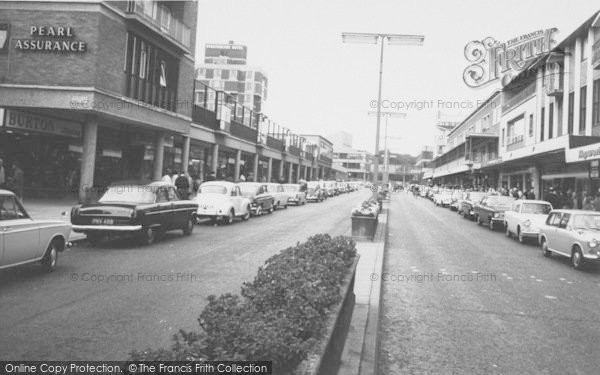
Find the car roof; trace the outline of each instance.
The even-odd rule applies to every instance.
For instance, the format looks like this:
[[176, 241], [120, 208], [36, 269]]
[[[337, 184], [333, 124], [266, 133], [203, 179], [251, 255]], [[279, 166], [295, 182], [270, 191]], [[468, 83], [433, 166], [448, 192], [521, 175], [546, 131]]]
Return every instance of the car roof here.
[[550, 202], [541, 200], [531, 200], [523, 199], [519, 199], [515, 202], [524, 203], [529, 203], [546, 204], [550, 204]]
[[0, 189], [0, 195], [15, 195], [12, 191]]
[[600, 215], [600, 212], [591, 210], [568, 209], [554, 209], [550, 212], [556, 213], [560, 213], [579, 214], [589, 214]]
[[210, 185], [225, 186], [229, 188], [230, 188], [236, 185], [235, 183], [229, 181], [221, 180], [217, 180], [213, 181], [208, 181], [201, 183], [200, 187], [201, 186], [206, 185]]

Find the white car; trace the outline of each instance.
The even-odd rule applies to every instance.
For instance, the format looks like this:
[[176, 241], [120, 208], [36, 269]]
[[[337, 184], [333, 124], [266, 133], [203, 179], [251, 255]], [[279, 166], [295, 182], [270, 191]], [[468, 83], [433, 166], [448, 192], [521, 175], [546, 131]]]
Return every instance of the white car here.
[[268, 183], [266, 184], [268, 192], [274, 199], [274, 209], [284, 208], [288, 208], [289, 202], [288, 203], [289, 195], [285, 191], [283, 185], [278, 183]]
[[512, 205], [511, 209], [505, 211], [504, 216], [505, 233], [509, 237], [516, 235], [517, 239], [522, 243], [528, 238], [533, 238], [537, 239], [542, 225], [543, 225], [552, 209], [552, 206], [549, 202], [537, 200], [517, 200]]
[[198, 194], [192, 200], [198, 204], [197, 219], [208, 218], [212, 219], [213, 223], [219, 223], [231, 224], [237, 216], [243, 220], [248, 220], [251, 213], [251, 200], [243, 196], [238, 185], [234, 183], [225, 181], [211, 181], [201, 184], [198, 190]]
[[65, 221], [35, 220], [31, 218], [15, 195], [11, 192], [6, 190], [0, 190], [0, 270], [39, 261], [46, 271], [53, 271], [57, 263], [58, 253], [71, 245], [68, 241], [71, 230], [71, 224]]
[[306, 184], [283, 184], [283, 188], [288, 196], [288, 202], [297, 205], [302, 205], [306, 204], [307, 190]]
[[452, 191], [442, 191], [433, 195], [433, 201], [436, 206], [440, 206], [447, 207], [452, 203]]

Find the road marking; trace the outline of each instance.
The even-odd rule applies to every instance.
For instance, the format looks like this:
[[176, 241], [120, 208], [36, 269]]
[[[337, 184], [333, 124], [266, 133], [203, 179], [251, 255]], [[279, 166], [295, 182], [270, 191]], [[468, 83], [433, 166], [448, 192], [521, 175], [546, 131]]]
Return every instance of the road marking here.
[[559, 278], [560, 281], [565, 281], [565, 278]]
[[530, 276], [531, 279], [535, 279], [535, 276], [533, 275]]
[[505, 273], [500, 274], [505, 277], [508, 275]]
[[536, 279], [536, 282], [542, 282], [544, 281], [540, 279]]
[[509, 276], [508, 278], [507, 276], [507, 280], [513, 280], [513, 278]]
[[567, 284], [573, 284], [573, 282], [569, 281], [568, 280]]
[[557, 299], [557, 297], [548, 295], [543, 296], [548, 299]]

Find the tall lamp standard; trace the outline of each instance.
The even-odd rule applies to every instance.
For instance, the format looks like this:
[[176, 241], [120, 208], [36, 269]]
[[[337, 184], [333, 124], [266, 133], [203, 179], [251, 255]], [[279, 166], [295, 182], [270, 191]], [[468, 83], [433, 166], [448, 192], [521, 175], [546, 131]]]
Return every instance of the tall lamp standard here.
[[[393, 137], [388, 137], [387, 133], [388, 125], [388, 120], [390, 117], [397, 118], [406, 118], [406, 113], [400, 112], [379, 112], [369, 111], [368, 114], [369, 116], [385, 117], [384, 145], [384, 172], [382, 176], [383, 183], [389, 183], [389, 155], [387, 143], [387, 139]], [[375, 170], [378, 175], [378, 164]], [[378, 160], [378, 154], [375, 159]], [[395, 137], [396, 140], [401, 138]]]
[[373, 178], [373, 184], [377, 186], [378, 180], [378, 176], [379, 162], [378, 158], [379, 148], [381, 103], [383, 67], [383, 56], [385, 41], [387, 40], [390, 45], [408, 45], [419, 46], [423, 45], [424, 39], [423, 35], [384, 34], [376, 33], [360, 33], [342, 32], [342, 43], [377, 44], [381, 38], [381, 44], [379, 68], [379, 82], [378, 89], [377, 112], [376, 142], [375, 147], [375, 153], [374, 168], [375, 172]]

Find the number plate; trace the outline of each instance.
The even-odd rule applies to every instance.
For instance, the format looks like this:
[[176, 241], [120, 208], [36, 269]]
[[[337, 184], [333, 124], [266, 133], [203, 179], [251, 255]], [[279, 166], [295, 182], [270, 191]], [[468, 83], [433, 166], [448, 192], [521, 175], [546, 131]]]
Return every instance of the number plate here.
[[114, 223], [114, 219], [110, 218], [92, 218], [91, 223], [91, 224], [102, 225], [113, 225]]

